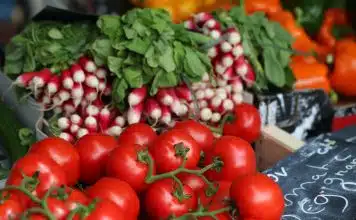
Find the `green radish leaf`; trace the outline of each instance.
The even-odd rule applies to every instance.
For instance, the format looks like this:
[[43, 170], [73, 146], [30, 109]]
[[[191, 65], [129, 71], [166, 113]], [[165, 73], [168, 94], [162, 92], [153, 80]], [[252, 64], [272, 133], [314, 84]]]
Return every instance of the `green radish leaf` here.
[[167, 48], [164, 53], [160, 56], [158, 60], [159, 60], [159, 65], [167, 72], [171, 72], [175, 70], [176, 68], [175, 62], [173, 56], [173, 52], [171, 47], [167, 47]]
[[123, 77], [122, 76], [121, 67], [122, 69], [123, 59], [121, 58], [116, 57], [112, 56], [109, 56], [108, 59], [108, 67], [111, 72], [115, 73], [115, 75], [119, 78]]
[[265, 49], [263, 52], [264, 66], [266, 77], [270, 83], [271, 82], [274, 85], [280, 88], [284, 86], [285, 86], [286, 82], [285, 73], [279, 61], [277, 60], [275, 52], [271, 49]]
[[147, 38], [145, 39], [136, 38], [130, 41], [125, 45], [127, 49], [128, 49], [139, 54], [144, 55], [148, 49], [151, 43], [150, 39]]
[[119, 16], [103, 15], [101, 16], [100, 16], [97, 22], [97, 25], [103, 33], [111, 38], [111, 39], [114, 38], [117, 32], [121, 25], [120, 18]]
[[132, 88], [138, 88], [142, 87], [143, 84], [142, 69], [138, 67], [129, 67], [124, 69], [123, 70], [123, 75], [127, 82], [130, 86]]
[[127, 94], [127, 89], [128, 91], [129, 86], [126, 81], [126, 80], [122, 78], [123, 79], [115, 79], [113, 85], [113, 94], [112, 94], [115, 101], [118, 103], [122, 102], [125, 98]]
[[126, 38], [129, 39], [135, 39], [133, 38], [137, 37], [137, 32], [133, 29], [129, 27], [126, 27], [126, 25], [123, 29], [125, 33]]
[[107, 57], [113, 55], [113, 48], [111, 47], [111, 43], [109, 39], [99, 39], [95, 41], [92, 48], [94, 51], [96, 53], [102, 56]]
[[24, 72], [31, 72], [35, 70], [36, 68], [36, 63], [35, 61], [33, 49], [31, 48], [29, 44], [27, 44], [26, 47], [27, 57], [26, 55], [25, 60], [23, 68]]
[[147, 35], [148, 29], [145, 25], [144, 25], [138, 20], [137, 20], [133, 23], [132, 28], [139, 36], [143, 37]]
[[185, 47], [186, 57], [185, 59], [186, 69], [188, 75], [193, 77], [196, 76], [202, 76], [206, 71], [204, 64], [201, 61], [199, 57], [194, 51], [187, 47]]
[[58, 40], [61, 39], [65, 38], [64, 37], [60, 30], [57, 29], [57, 28], [53, 28], [49, 30], [48, 35], [50, 38]]

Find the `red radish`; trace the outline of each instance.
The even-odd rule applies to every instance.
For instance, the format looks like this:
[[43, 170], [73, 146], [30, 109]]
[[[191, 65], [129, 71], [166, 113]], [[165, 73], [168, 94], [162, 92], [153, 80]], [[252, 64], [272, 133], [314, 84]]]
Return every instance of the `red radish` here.
[[209, 121], [210, 120], [212, 116], [212, 112], [210, 108], [203, 108], [200, 112], [200, 116], [201, 120], [205, 121]]
[[232, 91], [236, 93], [241, 93], [243, 90], [243, 85], [239, 77], [235, 78], [229, 81], [229, 85], [233, 86], [232, 87]]
[[48, 83], [52, 76], [52, 72], [47, 68], [45, 68], [37, 73], [33, 78], [31, 83], [32, 83], [36, 91], [36, 88], [41, 88], [45, 86]]
[[154, 99], [152, 98], [148, 98], [145, 102], [145, 111], [147, 115], [151, 118], [155, 120], [157, 120], [162, 116], [162, 112], [158, 102]]
[[175, 88], [175, 92], [179, 98], [184, 99], [186, 101], [191, 101], [192, 99], [192, 95], [190, 89], [186, 86], [179, 86]]
[[83, 70], [80, 65], [76, 64], [73, 64], [71, 67], [72, 77], [73, 75], [73, 81], [77, 83], [83, 83], [85, 80], [86, 79], [85, 74]]
[[242, 94], [241, 94], [236, 93], [232, 95], [232, 99], [235, 104], [237, 105], [242, 103], [243, 102], [243, 98]]
[[232, 90], [232, 86], [230, 85], [228, 85], [224, 87], [225, 90], [227, 94], [231, 94]]
[[247, 68], [249, 69], [246, 75], [245, 76], [244, 80], [245, 80], [248, 87], [250, 87], [254, 84], [255, 80], [256, 80], [254, 71], [253, 71], [252, 67]]
[[77, 138], [80, 138], [90, 133], [89, 132], [86, 128], [80, 128], [77, 133]]
[[223, 100], [218, 96], [216, 96], [212, 98], [210, 102], [210, 107], [215, 110], [219, 108], [219, 106], [222, 104]]
[[144, 106], [144, 103], [142, 102], [134, 106], [132, 106], [130, 107], [127, 113], [128, 124], [134, 124], [140, 122]]
[[73, 99], [77, 99], [78, 100], [82, 99], [83, 95], [84, 95], [84, 91], [82, 85], [78, 83], [74, 83], [73, 87], [71, 91], [71, 95]]
[[109, 109], [107, 108], [103, 108], [102, 110], [101, 108], [98, 118], [99, 126], [101, 130], [106, 130], [109, 126], [110, 125], [111, 113]]
[[61, 103], [62, 103], [70, 99], [71, 97], [71, 93], [70, 95], [69, 91], [62, 89], [57, 93], [57, 94], [61, 101]]
[[227, 94], [224, 88], [219, 88], [214, 92], [216, 92], [216, 96], [223, 100], [227, 98]]
[[65, 70], [61, 72], [61, 76], [62, 86], [66, 89], [72, 89], [74, 84], [74, 82], [72, 76], [72, 72], [69, 70]]
[[205, 100], [200, 100], [198, 104], [199, 108], [201, 109], [207, 107], [208, 107], [208, 102]]
[[231, 44], [230, 43], [226, 41], [222, 41], [220, 44], [220, 49], [223, 53], [227, 53], [231, 52], [233, 48]]
[[181, 104], [181, 108], [180, 106], [181, 109], [178, 115], [179, 116], [183, 116], [187, 114], [189, 110], [188, 106], [184, 104]]
[[106, 88], [104, 89], [103, 94], [105, 96], [110, 96], [112, 92], [112, 88], [111, 84], [106, 84]]
[[125, 118], [122, 116], [117, 116], [115, 119], [113, 124], [121, 127], [124, 127], [126, 122]]
[[201, 12], [199, 13], [194, 16], [194, 20], [196, 24], [200, 27], [202, 27], [203, 24], [210, 19], [214, 18], [213, 17], [212, 15], [206, 12]]
[[144, 87], [133, 89], [131, 92], [128, 97], [128, 102], [130, 106], [134, 106], [139, 104], [139, 103], [143, 102], [147, 95], [147, 87], [143, 86]]
[[227, 68], [223, 75], [222, 74], [224, 80], [228, 80], [233, 78], [235, 74], [234, 71], [233, 67], [228, 67], [230, 68]]
[[42, 104], [46, 105], [51, 103], [51, 98], [47, 95], [46, 95], [42, 97]]
[[167, 89], [159, 89], [156, 95], [157, 99], [162, 105], [169, 106], [173, 104], [174, 99], [173, 97]]
[[84, 89], [85, 99], [90, 103], [96, 100], [98, 96], [97, 90], [93, 88], [85, 86], [84, 85]]
[[207, 52], [207, 54], [210, 58], [214, 58], [218, 56], [220, 51], [219, 52], [219, 48], [218, 46], [214, 46], [214, 47], [209, 48]]
[[96, 71], [97, 67], [94, 62], [86, 57], [81, 57], [79, 60], [80, 65], [84, 68], [85, 71], [92, 73]]
[[98, 98], [99, 99], [94, 100], [91, 104], [95, 106], [100, 109], [104, 107], [104, 104], [102, 100]]
[[14, 85], [16, 85], [20, 87], [24, 87], [24, 88], [28, 87], [32, 80], [38, 73], [39, 72], [27, 72], [25, 73], [24, 73], [17, 77], [14, 83]]
[[237, 58], [241, 57], [244, 53], [244, 51], [242, 45], [237, 45], [233, 47], [232, 51], [231, 51], [233, 56], [236, 58]]
[[248, 66], [245, 64], [243, 64], [237, 67], [236, 68], [235, 70], [239, 76], [244, 77], [245, 77], [248, 72]]
[[108, 74], [106, 69], [104, 68], [99, 68], [95, 71], [95, 75], [98, 79], [102, 79], [105, 80], [107, 75]]
[[221, 62], [224, 67], [231, 67], [234, 63], [234, 57], [231, 53], [227, 53], [223, 55], [221, 59]]
[[227, 35], [227, 40], [230, 44], [235, 45], [240, 43], [241, 41], [241, 35], [234, 29], [229, 29]]
[[195, 95], [196, 99], [200, 100], [205, 98], [205, 91], [202, 89], [198, 90], [195, 92]]
[[106, 81], [104, 79], [100, 79], [99, 82], [98, 86], [98, 90], [102, 92], [106, 89]]
[[94, 74], [88, 73], [86, 74], [85, 83], [88, 87], [98, 89], [99, 84], [99, 80], [98, 79]]
[[53, 111], [54, 111], [55, 114], [59, 114], [63, 112], [63, 110], [61, 106], [57, 106], [59, 107], [55, 107]]
[[81, 117], [77, 114], [73, 114], [72, 116], [71, 114], [70, 120], [72, 124], [75, 124], [80, 126], [81, 124], [82, 126], [83, 121]]
[[214, 39], [219, 39], [221, 36], [221, 31], [217, 30], [212, 30], [209, 35], [211, 36], [209, 37], [212, 37]]
[[210, 88], [206, 88], [208, 89], [205, 89], [204, 94], [205, 98], [207, 99], [211, 99], [215, 94], [214, 90]]
[[122, 132], [122, 128], [120, 126], [114, 125], [116, 126], [113, 126], [107, 129], [105, 133], [111, 136], [119, 136]]
[[217, 85], [220, 87], [223, 87], [227, 85], [228, 84], [227, 80], [220, 78], [219, 78], [215, 81], [217, 81]]
[[89, 116], [85, 118], [84, 122], [85, 128], [90, 132], [88, 133], [92, 133], [97, 132], [98, 128], [98, 126], [96, 118], [92, 116]]
[[63, 133], [60, 133], [59, 137], [69, 142], [73, 143], [74, 139], [74, 137], [70, 134], [66, 132], [61, 132]]
[[234, 109], [234, 103], [233, 101], [229, 99], [226, 99], [224, 100], [222, 105], [225, 111], [230, 111]]
[[70, 115], [76, 112], [76, 107], [74, 105], [72, 100], [68, 100], [67, 102], [63, 103], [63, 109], [66, 114], [66, 115]]
[[202, 81], [205, 82], [209, 82], [210, 78], [209, 73], [204, 73], [202, 77]]
[[80, 128], [79, 125], [75, 124], [73, 124], [71, 125], [69, 131], [70, 129], [71, 134], [76, 135], [78, 132]]
[[53, 75], [50, 79], [47, 84], [47, 93], [50, 97], [51, 96], [54, 94], [59, 91], [61, 84], [61, 80], [59, 76], [57, 75]]
[[196, 26], [193, 20], [191, 19], [188, 20], [184, 22], [184, 27], [189, 30], [196, 30], [197, 27]]
[[211, 30], [209, 28], [203, 27], [201, 30], [204, 35], [210, 35]]
[[57, 122], [59, 129], [64, 130], [70, 129], [69, 128], [71, 125], [71, 121], [66, 117], [62, 117], [58, 119]]
[[98, 116], [99, 112], [100, 112], [99, 108], [94, 105], [88, 105], [85, 110], [86, 115], [90, 116], [94, 116], [94, 117]]
[[172, 121], [172, 117], [170, 109], [167, 106], [163, 105], [161, 106], [162, 114], [162, 118], [161, 116], [160, 121], [164, 124], [168, 125]]
[[203, 28], [206, 28], [212, 30], [216, 29], [220, 29], [221, 27], [220, 28], [220, 23], [213, 18], [212, 18], [208, 20], [203, 24]]
[[221, 114], [217, 112], [215, 112], [212, 114], [211, 121], [211, 122], [216, 123], [220, 121], [221, 119]]
[[222, 64], [217, 62], [216, 64], [215, 62], [214, 68], [215, 72], [219, 75], [221, 75], [226, 71], [226, 67]]

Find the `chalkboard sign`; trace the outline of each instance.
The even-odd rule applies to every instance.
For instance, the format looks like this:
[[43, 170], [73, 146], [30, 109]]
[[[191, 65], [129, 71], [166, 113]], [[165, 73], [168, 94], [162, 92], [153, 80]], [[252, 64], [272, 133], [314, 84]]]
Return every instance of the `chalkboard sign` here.
[[334, 134], [327, 134], [321, 135], [314, 139], [303, 147], [297, 152], [291, 156], [281, 161], [274, 167], [265, 171], [267, 175], [278, 183], [283, 188], [285, 203], [285, 213], [282, 220], [351, 220], [356, 219], [356, 127], [353, 126]]

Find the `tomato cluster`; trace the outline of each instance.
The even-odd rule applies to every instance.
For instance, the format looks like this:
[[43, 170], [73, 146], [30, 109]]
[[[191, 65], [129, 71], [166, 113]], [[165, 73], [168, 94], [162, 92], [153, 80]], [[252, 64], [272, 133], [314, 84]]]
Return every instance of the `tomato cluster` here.
[[[252, 219], [275, 220], [280, 219], [284, 207], [283, 196], [279, 186], [266, 176], [256, 171], [256, 159], [251, 145], [246, 141], [235, 136], [223, 136], [216, 139], [208, 127], [193, 120], [178, 122], [175, 127], [158, 135], [149, 125], [140, 123], [132, 125], [125, 130], [118, 139], [104, 134], [89, 134], [81, 138], [74, 146], [67, 141], [57, 138], [48, 138], [34, 144], [27, 155], [16, 162], [9, 175], [6, 186], [1, 192], [0, 219], [29, 219], [33, 220], [48, 219], [85, 219], [90, 220], [113, 219], [188, 219], [192, 218], [201, 220], [216, 219]], [[200, 157], [204, 151], [204, 159]]]

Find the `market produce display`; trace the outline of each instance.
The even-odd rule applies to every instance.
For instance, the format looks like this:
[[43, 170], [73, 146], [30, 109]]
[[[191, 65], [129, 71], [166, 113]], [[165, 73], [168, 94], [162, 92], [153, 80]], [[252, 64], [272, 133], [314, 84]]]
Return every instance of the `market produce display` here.
[[[182, 122], [175, 127], [158, 135], [148, 124], [138, 123], [125, 129], [118, 140], [106, 134], [89, 134], [80, 138], [74, 145], [60, 138], [51, 137], [33, 144], [27, 154], [15, 162], [10, 172], [5, 188], [1, 190], [3, 196], [0, 208], [0, 218], [5, 219], [103, 219], [232, 219], [242, 219], [258, 218], [267, 219], [279, 219], [283, 212], [284, 206], [283, 195], [278, 185], [270, 178], [257, 172], [255, 155], [251, 145], [242, 139], [234, 136], [223, 136], [215, 140], [212, 132], [204, 125], [192, 120]], [[200, 151], [205, 151], [206, 157], [201, 160]], [[188, 130], [181, 128], [189, 124]]]

